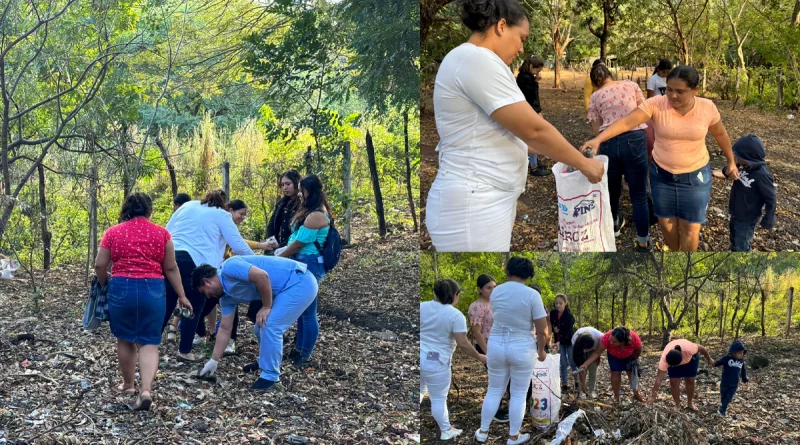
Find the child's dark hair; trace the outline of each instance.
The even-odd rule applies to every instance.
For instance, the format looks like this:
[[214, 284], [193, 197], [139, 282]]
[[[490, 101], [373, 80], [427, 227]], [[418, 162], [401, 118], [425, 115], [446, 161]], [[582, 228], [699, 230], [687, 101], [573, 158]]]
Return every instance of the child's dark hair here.
[[492, 276], [485, 274], [481, 274], [477, 279], [477, 283], [478, 289], [481, 289], [488, 284], [492, 282], [496, 282], [496, 281]]
[[593, 67], [590, 73], [590, 77], [592, 85], [598, 88], [604, 83], [607, 78], [613, 78], [612, 74], [606, 66], [602, 64], [598, 64], [597, 66]]
[[238, 200], [233, 200], [229, 202], [228, 202], [227, 206], [230, 211], [237, 211], [242, 209], [246, 209], [248, 208], [244, 201], [240, 200], [236, 199]]
[[587, 333], [582, 333], [576, 340], [574, 347], [573, 356], [573, 360], [576, 366], [581, 366], [588, 358], [588, 354], [586, 354], [586, 351], [594, 346], [594, 339], [591, 334]]
[[187, 193], [180, 193], [176, 194], [173, 200], [173, 204], [180, 206], [181, 206], [192, 199], [191, 198]]
[[434, 286], [434, 293], [436, 297], [436, 300], [442, 304], [452, 304], [455, 298], [455, 295], [461, 293], [460, 285], [455, 281], [451, 279], [443, 279], [436, 282]]
[[119, 223], [128, 221], [137, 217], [147, 217], [152, 214], [153, 210], [152, 200], [148, 194], [140, 192], [136, 192], [128, 196], [123, 204], [119, 218]]
[[506, 266], [506, 271], [508, 276], [512, 276], [520, 278], [524, 280], [531, 279], [534, 275], [534, 267], [533, 263], [530, 259], [519, 257], [511, 257]]
[[599, 65], [602, 64], [604, 64], [604, 62], [601, 58], [597, 58], [599, 59], [594, 60], [592, 64], [592, 68], [590, 69], [593, 69]]
[[682, 350], [681, 345], [676, 345], [673, 350], [669, 351], [666, 356], [666, 361], [669, 366], [679, 366], [683, 359]]
[[667, 59], [660, 59], [659, 62], [655, 68], [653, 75], [659, 72], [660, 71], [667, 70], [671, 70], [673, 67], [672, 62]]
[[557, 294], [555, 298], [556, 300], [560, 298], [565, 302], [565, 311], [569, 311], [570, 309], [570, 307], [567, 296], [564, 294], [561, 293]]
[[676, 78], [680, 79], [686, 82], [690, 89], [694, 89], [698, 87], [700, 79], [698, 71], [694, 67], [686, 65], [682, 65], [672, 69], [668, 75], [667, 80], [671, 79]]
[[530, 73], [531, 68], [532, 69], [540, 68], [544, 67], [544, 61], [539, 57], [535, 55], [531, 55], [526, 57], [519, 69], [519, 73]]
[[199, 289], [204, 283], [204, 279], [211, 278], [217, 274], [217, 269], [210, 265], [206, 264], [201, 264], [192, 271], [191, 277], [192, 281], [192, 285], [194, 289]]
[[622, 343], [627, 346], [631, 343], [632, 339], [631, 332], [629, 328], [622, 326], [613, 329], [611, 335], [618, 341]]
[[505, 19], [509, 26], [517, 25], [530, 18], [528, 14], [517, 0], [459, 0], [460, 13], [463, 24], [469, 29], [474, 32], [483, 32], [499, 22], [500, 20]]
[[226, 203], [227, 201], [225, 193], [223, 190], [218, 189], [209, 191], [201, 201], [201, 204], [207, 205], [209, 207], [214, 207], [223, 209], [227, 209]]

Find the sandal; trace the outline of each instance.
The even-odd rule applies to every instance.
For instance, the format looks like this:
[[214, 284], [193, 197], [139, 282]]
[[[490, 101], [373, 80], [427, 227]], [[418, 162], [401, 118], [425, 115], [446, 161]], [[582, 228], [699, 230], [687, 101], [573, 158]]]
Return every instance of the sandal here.
[[202, 362], [203, 358], [196, 357], [193, 353], [190, 353], [192, 358], [184, 357], [184, 356], [180, 354], [176, 357], [179, 362], [190, 363], [195, 363]]
[[137, 398], [136, 404], [132, 409], [135, 411], [149, 411], [152, 404], [152, 397], [142, 397], [141, 394]]

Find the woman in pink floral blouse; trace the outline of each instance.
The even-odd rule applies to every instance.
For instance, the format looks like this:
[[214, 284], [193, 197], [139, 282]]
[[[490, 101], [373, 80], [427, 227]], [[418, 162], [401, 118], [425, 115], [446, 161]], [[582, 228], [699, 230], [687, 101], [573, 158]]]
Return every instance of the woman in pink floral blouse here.
[[[619, 236], [624, 221], [619, 215], [620, 200], [623, 174], [628, 185], [633, 211], [633, 217], [637, 235], [636, 244], [636, 251], [648, 251], [653, 248], [649, 233], [649, 214], [646, 191], [648, 158], [645, 130], [647, 124], [642, 124], [605, 142], [600, 145], [599, 153], [609, 157], [608, 173], [608, 182], [612, 215], [614, 219], [615, 236]], [[587, 118], [591, 123], [595, 134], [600, 133], [617, 120], [623, 118], [645, 101], [643, 94], [636, 82], [613, 80], [611, 73], [605, 65], [598, 65], [593, 68], [590, 74], [591, 82], [598, 90], [591, 95]]]

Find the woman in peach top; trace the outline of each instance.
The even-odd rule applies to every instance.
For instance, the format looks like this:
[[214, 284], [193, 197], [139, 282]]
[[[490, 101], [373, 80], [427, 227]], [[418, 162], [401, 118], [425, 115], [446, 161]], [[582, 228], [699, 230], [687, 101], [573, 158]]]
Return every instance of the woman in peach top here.
[[681, 380], [685, 381], [688, 406], [689, 411], [698, 411], [693, 402], [695, 390], [695, 381], [698, 371], [700, 355], [704, 356], [709, 367], [713, 367], [714, 363], [707, 350], [701, 345], [692, 342], [686, 339], [676, 339], [667, 344], [663, 351], [659, 362], [657, 375], [647, 403], [652, 404], [655, 400], [665, 375], [669, 376], [670, 390], [676, 408], [680, 409]]
[[710, 199], [711, 185], [711, 172], [708, 149], [705, 144], [705, 136], [710, 131], [720, 147], [727, 161], [728, 178], [735, 180], [739, 179], [729, 137], [715, 105], [708, 99], [696, 97], [700, 77], [694, 67], [680, 66], [673, 69], [667, 77], [666, 95], [649, 98], [635, 110], [615, 122], [594, 138], [586, 142], [581, 148], [591, 147], [597, 153], [601, 143], [621, 134], [627, 132], [652, 119], [655, 130], [655, 141], [652, 161], [650, 168], [650, 182], [654, 203], [654, 212], [657, 217], [667, 246], [673, 251], [697, 251], [700, 228], [706, 221], [705, 213]]

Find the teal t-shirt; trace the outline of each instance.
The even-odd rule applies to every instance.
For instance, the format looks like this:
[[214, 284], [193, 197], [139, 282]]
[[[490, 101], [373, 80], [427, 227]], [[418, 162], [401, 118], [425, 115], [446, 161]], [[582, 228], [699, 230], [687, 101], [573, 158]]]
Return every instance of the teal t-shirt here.
[[325, 215], [329, 225], [319, 229], [310, 229], [302, 225], [293, 228], [293, 231], [288, 241], [287, 246], [296, 241], [304, 242], [304, 246], [296, 253], [300, 255], [319, 255], [320, 253], [313, 242], [316, 241], [322, 246], [326, 241], [330, 228], [330, 217]]

